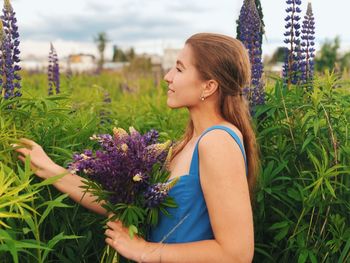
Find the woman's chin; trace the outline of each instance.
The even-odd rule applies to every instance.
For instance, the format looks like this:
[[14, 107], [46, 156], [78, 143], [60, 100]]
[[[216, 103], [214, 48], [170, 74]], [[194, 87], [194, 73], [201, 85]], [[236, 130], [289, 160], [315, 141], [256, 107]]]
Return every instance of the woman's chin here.
[[173, 109], [174, 109], [176, 108], [172, 105], [168, 103], [167, 104], [168, 108]]
[[169, 97], [167, 101], [167, 106], [172, 109], [176, 109], [182, 107], [178, 105], [177, 105], [170, 100], [169, 101]]

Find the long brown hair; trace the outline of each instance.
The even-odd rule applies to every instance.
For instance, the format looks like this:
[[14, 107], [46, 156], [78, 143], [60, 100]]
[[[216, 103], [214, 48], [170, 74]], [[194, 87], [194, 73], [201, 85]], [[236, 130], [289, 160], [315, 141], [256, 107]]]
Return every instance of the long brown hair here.
[[[199, 73], [199, 76], [204, 80], [215, 79], [219, 84], [219, 98], [220, 112], [223, 118], [237, 127], [242, 132], [244, 146], [247, 158], [248, 174], [248, 182], [251, 198], [253, 198], [253, 194], [259, 169], [259, 153], [253, 128], [249, 108], [249, 104], [246, 98], [242, 96], [243, 88], [250, 84], [251, 72], [248, 52], [240, 41], [225, 35], [208, 33], [199, 33], [190, 37], [186, 42], [191, 48], [194, 58], [194, 65]], [[192, 137], [194, 128], [192, 120], [190, 119], [183, 136], [175, 145], [173, 151], [170, 161], [182, 150]]]

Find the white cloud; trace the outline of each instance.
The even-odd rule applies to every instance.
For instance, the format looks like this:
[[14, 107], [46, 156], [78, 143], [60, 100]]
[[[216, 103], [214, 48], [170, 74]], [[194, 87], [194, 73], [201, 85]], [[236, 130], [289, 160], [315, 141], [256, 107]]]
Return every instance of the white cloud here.
[[[38, 0], [25, 1], [21, 0], [13, 0], [12, 3], [16, 12], [22, 41], [23, 53], [35, 52], [36, 47], [58, 39], [67, 52], [73, 49], [83, 49], [91, 47], [91, 52], [94, 52], [93, 36], [98, 32], [105, 31], [109, 36], [112, 44], [116, 44], [123, 47], [134, 46], [138, 52], [153, 50], [158, 52], [165, 46], [181, 46], [188, 36], [197, 32], [216, 32], [235, 36], [236, 25], [235, 23], [243, 0], [227, 0], [205, 1], [198, 0], [186, 1], [174, 0], [170, 1], [158, 0], [62, 0], [58, 1]], [[343, 22], [348, 15], [350, 4], [348, 0], [338, 0], [331, 4], [327, 1], [321, 0], [312, 0], [316, 23], [316, 36], [319, 43], [326, 38], [332, 39], [339, 34], [343, 42], [350, 42], [350, 38], [346, 34], [348, 25]], [[284, 21], [286, 4], [284, 0], [261, 0], [263, 7], [267, 41], [264, 46], [272, 46], [283, 45]], [[306, 10], [307, 1], [304, 0], [302, 8]], [[26, 43], [38, 43], [35, 45]], [[38, 47], [37, 52], [41, 52]]]

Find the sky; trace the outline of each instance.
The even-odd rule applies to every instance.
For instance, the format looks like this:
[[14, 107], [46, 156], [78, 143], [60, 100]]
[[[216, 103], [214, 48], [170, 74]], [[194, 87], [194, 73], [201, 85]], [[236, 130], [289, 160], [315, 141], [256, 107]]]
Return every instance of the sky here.
[[[124, 49], [133, 46], [137, 53], [153, 53], [162, 54], [163, 48], [181, 48], [188, 37], [197, 32], [213, 32], [236, 36], [236, 23], [243, 0], [102, 0], [12, 0], [11, 2], [17, 17], [20, 35], [22, 58], [32, 55], [39, 56], [47, 56], [51, 42], [53, 43], [59, 56], [66, 56], [72, 53], [88, 53], [97, 54], [97, 50], [93, 40], [98, 32], [106, 32], [110, 41], [106, 48], [106, 57], [112, 56], [112, 45], [116, 45]], [[348, 23], [344, 22], [349, 15], [350, 5], [350, 0], [311, 0], [316, 21], [316, 39], [317, 47], [327, 39], [330, 40], [339, 35], [342, 45], [342, 50], [350, 50], [350, 36], [348, 32]], [[266, 34], [264, 38], [263, 54], [270, 54], [279, 46], [284, 46], [283, 40], [285, 11], [286, 5], [285, 0], [261, 0], [263, 9]], [[304, 15], [308, 1], [302, 0], [302, 10]]]

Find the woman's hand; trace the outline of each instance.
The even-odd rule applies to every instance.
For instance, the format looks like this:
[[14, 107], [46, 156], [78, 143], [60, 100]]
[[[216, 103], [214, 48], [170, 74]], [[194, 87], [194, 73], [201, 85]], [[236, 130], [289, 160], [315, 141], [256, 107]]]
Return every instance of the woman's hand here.
[[107, 237], [105, 240], [107, 244], [108, 244], [113, 248], [119, 253], [125, 257], [129, 259], [133, 260], [137, 262], [143, 262], [143, 257], [149, 250], [148, 242], [141, 238], [135, 235], [132, 239], [129, 234], [128, 228], [124, 227], [120, 221], [110, 221], [106, 224], [109, 228], [104, 232]]
[[66, 172], [66, 170], [62, 167], [53, 162], [44, 151], [40, 145], [33, 141], [25, 138], [20, 138], [20, 145], [16, 144], [11, 145], [16, 148], [14, 150], [20, 154], [18, 157], [21, 161], [25, 161], [26, 156], [30, 156], [30, 162], [31, 167], [35, 174], [44, 179]]

